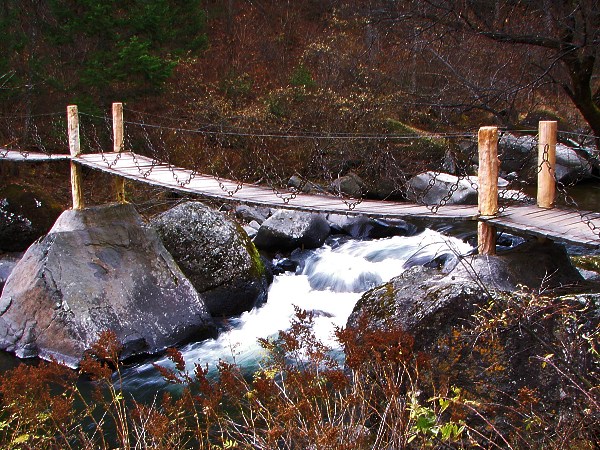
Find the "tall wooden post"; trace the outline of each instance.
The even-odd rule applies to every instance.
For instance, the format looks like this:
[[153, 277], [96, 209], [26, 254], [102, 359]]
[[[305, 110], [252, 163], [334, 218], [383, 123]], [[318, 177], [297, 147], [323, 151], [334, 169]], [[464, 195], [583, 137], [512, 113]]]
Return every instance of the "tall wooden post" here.
[[[113, 150], [115, 153], [119, 153], [123, 151], [124, 143], [124, 131], [123, 108], [123, 103], [113, 103], [112, 106], [113, 128]], [[116, 201], [120, 203], [125, 203], [125, 178], [116, 176], [115, 181], [115, 189]]]
[[[71, 157], [74, 158], [78, 157], [81, 153], [79, 130], [79, 122], [78, 109], [76, 105], [69, 105], [67, 108], [68, 132], [69, 146]], [[71, 179], [72, 195], [73, 209], [82, 209], [84, 206], [84, 202], [82, 184], [82, 171], [81, 166], [72, 159], [70, 164], [71, 168]]]
[[[498, 212], [498, 181], [499, 161], [497, 152], [498, 136], [498, 132], [496, 127], [480, 127], [478, 135], [478, 148], [479, 158], [478, 181], [478, 208], [480, 216], [495, 216]], [[495, 255], [496, 231], [495, 227], [484, 222], [478, 222], [478, 244], [479, 254], [486, 255]]]
[[538, 153], [538, 176], [537, 203], [539, 207], [546, 208], [553, 208], [555, 200], [555, 177], [556, 155], [557, 129], [557, 121], [539, 121], [539, 128]]

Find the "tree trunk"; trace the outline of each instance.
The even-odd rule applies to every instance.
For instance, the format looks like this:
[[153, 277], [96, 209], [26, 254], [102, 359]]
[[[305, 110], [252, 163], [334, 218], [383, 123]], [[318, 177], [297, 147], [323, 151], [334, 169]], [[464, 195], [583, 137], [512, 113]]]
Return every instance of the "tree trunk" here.
[[566, 57], [562, 59], [568, 70], [571, 82], [571, 86], [563, 86], [564, 90], [571, 99], [584, 118], [588, 123], [594, 134], [597, 142], [600, 141], [600, 107], [595, 103], [592, 88], [592, 78], [595, 59], [593, 56], [584, 56], [583, 58], [571, 57]]

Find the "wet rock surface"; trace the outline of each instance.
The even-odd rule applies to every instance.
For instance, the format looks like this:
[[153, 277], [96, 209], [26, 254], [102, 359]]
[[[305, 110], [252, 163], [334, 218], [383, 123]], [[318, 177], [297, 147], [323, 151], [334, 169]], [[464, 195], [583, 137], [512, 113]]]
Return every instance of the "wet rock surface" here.
[[278, 210], [268, 219], [261, 225], [254, 239], [254, 243], [259, 249], [266, 250], [292, 250], [299, 247], [308, 248], [316, 248], [322, 245], [330, 232], [330, 227], [327, 221], [323, 215], [289, 210]]

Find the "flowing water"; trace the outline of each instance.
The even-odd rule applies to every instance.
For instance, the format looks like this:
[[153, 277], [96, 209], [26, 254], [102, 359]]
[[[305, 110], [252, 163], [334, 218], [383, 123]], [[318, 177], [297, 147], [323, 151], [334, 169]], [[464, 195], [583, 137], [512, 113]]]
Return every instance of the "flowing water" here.
[[[300, 252], [292, 256], [300, 265], [295, 273], [286, 273], [276, 276], [270, 288], [267, 302], [262, 306], [224, 323], [222, 331], [217, 339], [190, 344], [181, 349], [188, 368], [191, 372], [196, 364], [214, 369], [219, 360], [234, 362], [249, 372], [254, 371], [265, 356], [257, 342], [258, 338], [276, 337], [278, 331], [286, 328], [294, 315], [295, 307], [314, 312], [316, 334], [324, 342], [336, 349], [336, 344], [333, 338], [334, 328], [344, 326], [358, 299], [367, 290], [381, 284], [398, 275], [411, 266], [435, 261], [442, 265], [451, 263], [458, 254], [466, 254], [473, 248], [459, 238], [446, 236], [429, 228], [416, 235], [367, 241], [349, 240], [345, 238], [332, 238], [322, 247], [313, 251]], [[150, 362], [127, 368], [122, 375], [125, 389], [147, 397], [164, 388], [165, 384]], [[166, 366], [172, 365], [164, 357], [153, 362]]]

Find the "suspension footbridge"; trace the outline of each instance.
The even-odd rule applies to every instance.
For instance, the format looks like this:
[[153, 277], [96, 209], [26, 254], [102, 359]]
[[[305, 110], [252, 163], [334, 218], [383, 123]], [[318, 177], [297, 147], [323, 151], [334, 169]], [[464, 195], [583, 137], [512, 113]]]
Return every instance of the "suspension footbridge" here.
[[125, 148], [125, 125], [121, 103], [113, 106], [112, 137], [112, 148], [93, 152], [81, 152], [79, 118], [76, 107], [68, 107], [69, 154], [4, 149], [0, 148], [0, 161], [29, 162], [70, 161], [72, 170], [73, 208], [83, 207], [81, 180], [81, 167], [86, 167], [114, 175], [118, 179], [116, 197], [124, 202], [123, 180], [127, 179], [215, 200], [276, 208], [294, 209], [308, 212], [359, 215], [387, 219], [424, 219], [434, 221], [478, 221], [480, 253], [494, 253], [496, 229], [504, 229], [519, 234], [531, 235], [593, 247], [600, 247], [600, 213], [572, 208], [554, 208], [556, 123], [546, 121], [540, 129], [539, 144], [538, 205], [514, 204], [499, 206], [497, 180], [499, 162], [497, 152], [498, 131], [494, 126], [480, 129], [478, 137], [479, 168], [478, 205], [456, 205], [449, 202], [455, 188], [437, 205], [379, 200], [359, 199], [333, 195], [304, 193], [301, 189], [281, 190], [268, 185], [237, 180], [174, 165], [168, 156], [162, 159], [157, 155], [147, 156]]

